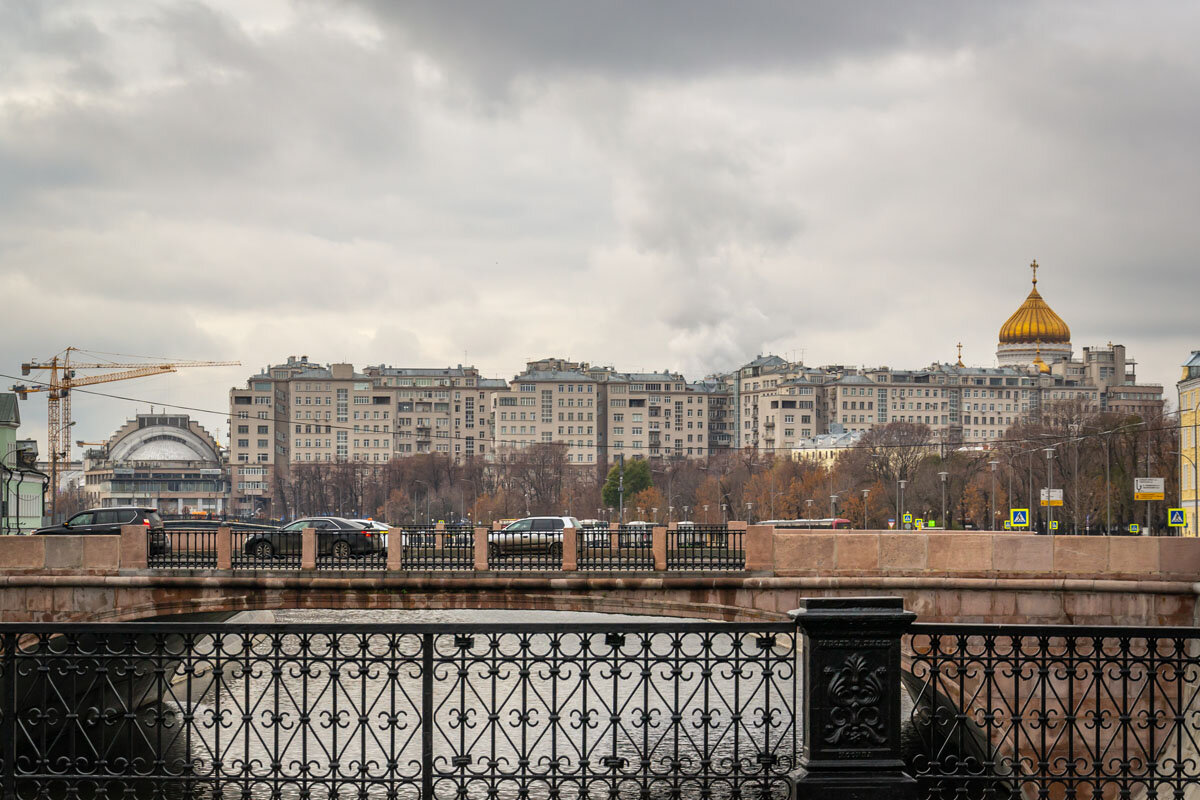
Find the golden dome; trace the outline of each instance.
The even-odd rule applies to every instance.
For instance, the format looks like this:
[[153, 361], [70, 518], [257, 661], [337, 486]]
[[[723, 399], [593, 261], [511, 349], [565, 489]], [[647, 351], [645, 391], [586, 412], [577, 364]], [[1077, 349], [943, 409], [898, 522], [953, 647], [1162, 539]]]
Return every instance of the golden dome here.
[[1000, 329], [999, 340], [1001, 344], [1028, 343], [1070, 343], [1070, 331], [1067, 325], [1045, 302], [1037, 291], [1036, 271], [1038, 266], [1035, 260], [1031, 265], [1033, 272], [1033, 288], [1023, 304], [1004, 324]]

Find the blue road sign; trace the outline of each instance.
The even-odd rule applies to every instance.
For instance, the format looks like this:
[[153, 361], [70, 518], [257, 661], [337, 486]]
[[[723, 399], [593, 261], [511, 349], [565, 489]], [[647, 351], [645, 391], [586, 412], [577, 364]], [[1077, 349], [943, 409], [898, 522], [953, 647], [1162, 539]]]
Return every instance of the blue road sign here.
[[1173, 527], [1186, 527], [1186, 513], [1184, 509], [1180, 508], [1171, 508], [1169, 512], [1168, 526]]
[[1131, 523], [1128, 527], [1129, 532], [1133, 534], [1138, 534], [1140, 531], [1140, 525], [1136, 523]]
[[903, 520], [904, 524], [913, 524], [913, 516], [910, 512], [903, 515]]
[[1011, 526], [1015, 528], [1028, 527], [1028, 509], [1024, 508], [1012, 508], [1010, 511], [1010, 520]]

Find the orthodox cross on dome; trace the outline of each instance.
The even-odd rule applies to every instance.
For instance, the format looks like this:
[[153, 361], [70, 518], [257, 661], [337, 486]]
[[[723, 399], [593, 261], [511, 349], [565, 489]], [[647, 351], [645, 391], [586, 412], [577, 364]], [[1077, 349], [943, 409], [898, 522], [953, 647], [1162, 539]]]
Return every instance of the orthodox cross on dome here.
[[1038, 264], [1035, 258], [1031, 263], [1031, 267], [1033, 275], [1032, 282], [1035, 287], [1037, 283], [1037, 276]]
[[962, 360], [962, 349], [963, 345], [960, 341], [957, 345], [958, 357], [956, 366], [961, 367], [965, 366]]

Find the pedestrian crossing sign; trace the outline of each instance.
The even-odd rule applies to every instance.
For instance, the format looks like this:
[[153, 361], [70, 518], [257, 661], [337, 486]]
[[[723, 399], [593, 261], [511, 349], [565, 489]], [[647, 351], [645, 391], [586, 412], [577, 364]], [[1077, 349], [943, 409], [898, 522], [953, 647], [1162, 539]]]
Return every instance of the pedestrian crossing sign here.
[[911, 525], [913, 522], [913, 515], [910, 513], [905, 513], [903, 516], [903, 521], [905, 525]]
[[1170, 508], [1168, 511], [1168, 527], [1178, 527], [1182, 528], [1187, 526], [1186, 513], [1183, 508]]
[[1054, 531], [1058, 529], [1059, 525], [1059, 520], [1051, 520], [1050, 523], [1050, 530]]
[[924, 526], [924, 523], [922, 519], [917, 519], [915, 522], [916, 527], [918, 530], [922, 530]]
[[1029, 523], [1028, 521], [1029, 511], [1027, 508], [1012, 508], [1010, 511], [1010, 517], [1009, 521], [1012, 528], [1021, 528], [1028, 527]]
[[1012, 526], [1011, 521], [1005, 519], [1004, 524], [1004, 529], [1007, 530], [1011, 530]]
[[1137, 523], [1131, 523], [1128, 527], [1129, 532], [1132, 534], [1136, 534], [1140, 533], [1140, 525]]

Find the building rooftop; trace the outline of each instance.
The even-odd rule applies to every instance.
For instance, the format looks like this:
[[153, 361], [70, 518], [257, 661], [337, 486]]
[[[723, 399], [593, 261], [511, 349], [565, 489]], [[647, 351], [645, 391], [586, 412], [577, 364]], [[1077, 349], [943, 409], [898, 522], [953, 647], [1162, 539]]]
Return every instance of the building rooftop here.
[[513, 382], [524, 381], [559, 381], [582, 382], [597, 382], [592, 377], [580, 372], [570, 371], [528, 371], [515, 377]]
[[20, 418], [17, 394], [10, 392], [2, 392], [0, 395], [0, 424], [9, 425], [15, 427], [20, 426]]

